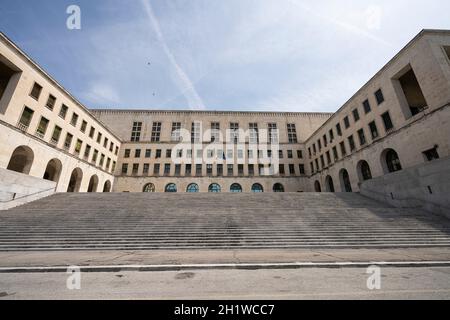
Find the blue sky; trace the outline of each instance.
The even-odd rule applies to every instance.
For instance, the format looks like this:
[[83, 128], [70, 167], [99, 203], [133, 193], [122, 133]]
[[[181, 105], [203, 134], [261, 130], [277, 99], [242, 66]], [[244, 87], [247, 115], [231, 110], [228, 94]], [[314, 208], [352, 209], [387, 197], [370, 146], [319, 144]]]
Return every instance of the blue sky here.
[[[334, 112], [347, 100], [411, 39], [423, 28], [450, 29], [450, 2], [445, 0], [397, 0], [393, 1], [331, 0], [311, 1], [295, 0], [73, 0], [1, 0], [0, 19], [0, 30], [6, 34], [68, 90], [89, 108], [233, 110], [315, 111]], [[71, 3], [81, 7], [81, 30], [68, 30], [66, 9]]]

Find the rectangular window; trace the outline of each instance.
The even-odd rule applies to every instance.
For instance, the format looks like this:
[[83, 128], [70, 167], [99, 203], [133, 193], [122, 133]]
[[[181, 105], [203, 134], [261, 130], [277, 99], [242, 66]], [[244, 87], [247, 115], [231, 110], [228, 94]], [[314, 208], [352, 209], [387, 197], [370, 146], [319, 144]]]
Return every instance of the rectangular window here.
[[327, 151], [326, 154], [327, 160], [327, 164], [330, 165], [332, 161], [331, 162], [331, 158], [330, 151]]
[[131, 150], [129, 149], [125, 149], [124, 154], [124, 158], [129, 158], [130, 156]]
[[118, 155], [119, 151], [119, 147], [117, 146], [116, 145], [115, 151], [115, 155]]
[[354, 140], [353, 135], [352, 135], [348, 137], [349, 147], [350, 145], [350, 150], [351, 152], [355, 150], [356, 148]]
[[289, 172], [291, 176], [295, 176], [296, 172], [295, 174], [295, 168], [294, 164], [289, 164]]
[[279, 174], [281, 175], [285, 175], [285, 168], [284, 164], [279, 164]]
[[244, 150], [240, 149], [237, 150], [238, 158], [239, 159], [243, 159], [244, 157]]
[[297, 137], [296, 126], [295, 124], [287, 124], [288, 135], [288, 139], [289, 143], [298, 143]]
[[116, 165], [116, 161], [113, 161], [112, 163], [111, 172], [114, 173], [115, 171]]
[[50, 94], [47, 101], [46, 106], [48, 109], [53, 110], [56, 103], [56, 97], [54, 97], [54, 96]]
[[92, 158], [92, 162], [95, 164], [97, 160], [98, 156], [98, 150], [94, 149], [93, 155]]
[[259, 142], [259, 135], [258, 124], [256, 123], [249, 123], [249, 143], [252, 144], [258, 144]]
[[293, 151], [292, 150], [288, 150], [287, 152], [288, 156], [288, 159], [293, 159]]
[[36, 136], [41, 137], [39, 138], [43, 139], [47, 130], [49, 122], [49, 120], [43, 117], [41, 117], [39, 124], [36, 131]]
[[386, 132], [387, 132], [391, 131], [394, 127], [393, 123], [392, 122], [389, 112], [386, 112], [381, 116], [385, 127]]
[[211, 125], [211, 142], [219, 142], [220, 140], [220, 123], [218, 122], [212, 122]]
[[322, 168], [325, 168], [325, 163], [323, 154], [322, 156], [321, 154], [320, 159]]
[[326, 134], [324, 135], [323, 136], [324, 147], [327, 147], [328, 143], [327, 137]]
[[97, 136], [97, 143], [99, 143], [100, 145], [102, 137], [102, 133], [99, 132]]
[[125, 163], [123, 164], [122, 165], [122, 171], [121, 169], [122, 174], [126, 175], [128, 172], [128, 165], [129, 164]]
[[260, 176], [264, 176], [265, 174], [264, 166], [263, 164], [259, 164], [258, 167], [258, 172]]
[[58, 126], [55, 126], [52, 136], [51, 141], [51, 143], [56, 144], [54, 145], [58, 144], [61, 134], [62, 130], [63, 129]]
[[185, 176], [191, 176], [192, 172], [192, 165], [190, 164], [186, 164], [185, 167]]
[[342, 131], [340, 123], [339, 122], [336, 126], [336, 128], [338, 136], [342, 136]]
[[181, 174], [181, 164], [176, 164], [175, 167], [175, 176], [180, 176]]
[[299, 171], [301, 175], [304, 175], [305, 173], [305, 168], [304, 164], [299, 164]]
[[362, 146], [366, 144], [366, 139], [365, 134], [363, 129], [359, 129], [361, 130], [358, 130], [358, 134], [360, 145]]
[[131, 142], [139, 142], [141, 137], [142, 126], [142, 122], [133, 122], [132, 130], [131, 135]]
[[436, 160], [440, 158], [436, 147], [434, 148], [433, 148], [423, 152], [424, 155], [426, 160], [429, 161], [431, 161]]
[[176, 142], [180, 142], [181, 140], [181, 123], [179, 122], [173, 122], [172, 125], [171, 137], [171, 141]]
[[374, 121], [370, 123], [369, 124], [369, 128], [371, 133], [372, 139], [375, 139], [379, 137], [379, 135], [377, 127], [375, 121]]
[[201, 143], [201, 122], [199, 122], [195, 121], [197, 122], [192, 122], [191, 127], [191, 143]]
[[92, 138], [93, 138], [95, 134], [95, 128], [93, 127], [90, 128], [89, 137]]
[[166, 158], [171, 158], [172, 156], [172, 150], [171, 149], [167, 149], [166, 152]]
[[239, 141], [239, 124], [237, 123], [230, 123], [230, 137], [229, 141], [235, 143], [236, 145]]
[[111, 160], [108, 156], [106, 164], [106, 168], [104, 169], [109, 170], [110, 165], [111, 161]]
[[139, 164], [133, 164], [132, 171], [132, 175], [138, 175], [139, 168]]
[[90, 145], [86, 145], [84, 153], [84, 159], [88, 160], [90, 155], [91, 147]]
[[104, 163], [105, 155], [103, 154], [101, 154], [99, 166], [102, 167]]
[[78, 114], [74, 113], [72, 114], [71, 123], [70, 121], [71, 125], [76, 126], [77, 124], [78, 118], [79, 118]]
[[33, 110], [27, 107], [25, 107], [23, 111], [20, 119], [18, 125], [19, 129], [26, 131], [28, 128], [31, 122], [34, 112]]
[[211, 164], [207, 164], [206, 166], [207, 170], [206, 172], [207, 176], [212, 176], [213, 174], [213, 165]]
[[333, 147], [332, 151], [333, 149], [333, 153], [334, 159], [335, 161], [339, 160], [338, 152], [336, 147]]
[[114, 146], [114, 144], [111, 140], [109, 151], [112, 152], [113, 152]]
[[202, 164], [196, 164], [196, 176], [202, 176]]
[[317, 141], [319, 152], [320, 152], [322, 148], [322, 145], [320, 140]]
[[161, 164], [157, 163], [155, 165], [154, 163], [154, 168], [153, 173], [155, 176], [159, 176], [160, 174], [160, 165]]
[[145, 158], [151, 158], [151, 149], [146, 149], [145, 154]]
[[242, 164], [238, 164], [238, 174], [239, 176], [243, 176], [244, 174], [244, 165]]
[[279, 159], [283, 159], [284, 157], [283, 150], [279, 150]]
[[160, 142], [161, 134], [161, 122], [153, 122], [152, 127], [151, 143], [152, 142]]
[[302, 150], [297, 150], [297, 158], [299, 159], [303, 159], [303, 155]]
[[409, 68], [411, 69], [398, 79], [399, 82], [409, 107], [412, 116], [419, 114], [421, 112], [427, 108], [427, 102], [425, 98], [422, 90], [414, 72], [413, 68]]
[[371, 108], [369, 100], [368, 99], [364, 101], [363, 104], [364, 110], [366, 114], [370, 113], [371, 112]]
[[68, 107], [67, 106], [63, 104], [61, 107], [59, 114], [59, 116], [63, 119], [65, 119], [67, 115], [68, 109]]
[[69, 133], [67, 133], [64, 145], [64, 149], [68, 150], [70, 149], [73, 137], [73, 135]]
[[162, 150], [161, 149], [157, 149], [156, 152], [155, 158], [157, 159], [161, 158], [162, 154]]
[[217, 175], [219, 176], [223, 176], [223, 164], [217, 164]]
[[360, 120], [359, 112], [357, 108], [352, 111], [355, 123], [356, 122]]
[[350, 121], [348, 116], [347, 115], [344, 119], [344, 125], [347, 130], [350, 126]]
[[329, 132], [330, 143], [332, 143], [334, 139], [334, 134], [333, 129], [330, 129]]
[[268, 141], [273, 144], [279, 143], [278, 142], [278, 131], [277, 124], [275, 123], [269, 123], [268, 126], [268, 132], [269, 136], [268, 137]]
[[150, 164], [146, 163], [143, 165], [143, 175], [147, 175], [149, 174]]
[[385, 101], [383, 93], [381, 89], [380, 89], [375, 92], [375, 97], [378, 105], [380, 105]]
[[232, 164], [228, 164], [227, 167], [227, 175], [229, 176], [233, 176], [234, 174], [234, 165]]
[[340, 143], [341, 153], [343, 157], [346, 156], [346, 152], [347, 154], [345, 144], [346, 143], [342, 142]]
[[40, 95], [42, 90], [42, 86], [35, 82], [30, 93], [30, 96], [36, 100], [39, 100]]
[[85, 133], [87, 127], [87, 123], [84, 119], [82, 122], [81, 129], [80, 127], [81, 132]]
[[141, 149], [135, 149], [135, 158], [140, 158], [141, 156]]
[[107, 148], [108, 143], [109, 139], [105, 137], [103, 145], [104, 148]]
[[164, 167], [164, 174], [165, 176], [169, 176], [170, 175], [171, 165], [172, 164], [165, 164]]
[[250, 176], [254, 176], [254, 166], [253, 164], [249, 164], [248, 167], [248, 175]]
[[82, 142], [83, 144], [82, 140], [78, 139], [77, 140], [75, 149], [75, 153], [78, 154], [80, 154], [82, 146]]

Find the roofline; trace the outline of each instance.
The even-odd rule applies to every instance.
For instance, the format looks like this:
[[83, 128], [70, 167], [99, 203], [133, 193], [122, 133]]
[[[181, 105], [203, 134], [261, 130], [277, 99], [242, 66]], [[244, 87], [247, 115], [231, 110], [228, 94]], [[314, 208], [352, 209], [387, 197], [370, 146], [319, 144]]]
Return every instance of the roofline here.
[[115, 134], [111, 129], [93, 115], [89, 109], [85, 106], [67, 90], [57, 81], [48, 73], [36, 62], [10, 39], [7, 35], [0, 31], [0, 38], [4, 40], [10, 47], [18, 53], [24, 58], [46, 78], [57, 87], [73, 101], [77, 105], [85, 111], [93, 120], [97, 122], [115, 138], [122, 144], [122, 139]]
[[443, 34], [450, 35], [450, 30], [440, 29], [423, 29], [411, 40], [392, 58], [374, 75], [355, 93], [326, 121], [314, 132], [312, 133], [310, 137], [305, 140], [305, 144], [309, 142], [309, 140], [323, 128], [332, 121], [335, 117], [339, 113], [357, 96], [376, 78], [383, 72], [405, 51], [414, 44], [421, 38], [425, 35], [434, 34]]
[[105, 108], [100, 109], [91, 109], [92, 112], [104, 112], [127, 113], [182, 113], [213, 114], [225, 113], [226, 114], [250, 114], [248, 115], [257, 114], [262, 114], [285, 115], [311, 115], [330, 116], [334, 114], [333, 112], [289, 112], [267, 111], [250, 111], [216, 110], [181, 110], [173, 109], [175, 110], [167, 109], [123, 109]]

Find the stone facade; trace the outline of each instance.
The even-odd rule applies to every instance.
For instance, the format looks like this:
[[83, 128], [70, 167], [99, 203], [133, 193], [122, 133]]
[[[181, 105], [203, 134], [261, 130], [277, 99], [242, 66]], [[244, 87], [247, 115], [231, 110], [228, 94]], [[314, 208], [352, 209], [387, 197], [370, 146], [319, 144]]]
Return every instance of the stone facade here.
[[[249, 192], [359, 191], [365, 181], [398, 171], [418, 166], [438, 158], [448, 158], [450, 151], [450, 31], [424, 30], [418, 35], [334, 114], [316, 113], [132, 110], [88, 110], [3, 35], [0, 36], [0, 129], [2, 133], [0, 153], [0, 168], [6, 168], [57, 182], [57, 191], [97, 191], [138, 192], [147, 191], [208, 192], [213, 186], [222, 192], [240, 191]], [[61, 129], [55, 139], [55, 126]], [[73, 136], [67, 141], [67, 133]]]

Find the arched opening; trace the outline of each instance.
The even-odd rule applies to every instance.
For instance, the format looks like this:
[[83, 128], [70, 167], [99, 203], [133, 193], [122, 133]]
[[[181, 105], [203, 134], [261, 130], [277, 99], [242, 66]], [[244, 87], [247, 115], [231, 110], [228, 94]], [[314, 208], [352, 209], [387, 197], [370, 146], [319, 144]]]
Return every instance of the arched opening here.
[[88, 188], [88, 193], [97, 192], [98, 184], [99, 180], [97, 176], [98, 175], [93, 175], [90, 180], [89, 183]]
[[67, 192], [79, 192], [83, 175], [82, 170], [79, 168], [75, 168], [72, 172], [69, 182]]
[[56, 159], [53, 159], [48, 162], [43, 178], [50, 181], [57, 182], [59, 181], [60, 176], [62, 169], [62, 164], [60, 160]]
[[153, 183], [149, 183], [145, 185], [143, 189], [143, 192], [148, 193], [154, 193], [156, 189], [154, 184]]
[[104, 184], [103, 191], [104, 193], [108, 193], [111, 192], [111, 183], [108, 179]]
[[278, 183], [276, 183], [273, 187], [273, 192], [275, 192], [280, 193], [285, 192], [284, 186], [282, 184]]
[[172, 183], [168, 184], [165, 188], [165, 192], [170, 193], [175, 193], [177, 192], [177, 188], [176, 184]]
[[26, 146], [18, 146], [14, 151], [10, 159], [7, 169], [13, 171], [25, 174], [29, 174], [34, 158], [34, 153], [30, 147]]
[[235, 193], [240, 193], [242, 192], [242, 188], [240, 184], [236, 183], [232, 184], [230, 188], [230, 192]]
[[260, 193], [264, 192], [263, 186], [261, 184], [257, 183], [256, 183], [254, 184], [253, 184], [251, 189], [253, 193]]
[[358, 162], [357, 166], [357, 170], [359, 181], [361, 182], [372, 179], [372, 175], [370, 167], [367, 161], [363, 160], [362, 160]]
[[392, 149], [387, 149], [382, 152], [381, 157], [382, 166], [385, 174], [396, 172], [402, 170], [402, 168], [400, 160], [398, 155], [396, 151]]
[[219, 193], [221, 192], [221, 188], [219, 184], [214, 183], [210, 185], [208, 189], [208, 192], [213, 193]]
[[352, 188], [349, 175], [347, 170], [345, 169], [341, 169], [339, 176], [340, 176], [341, 188], [342, 191], [345, 192], [352, 192]]
[[188, 185], [186, 192], [189, 193], [198, 193], [199, 191], [199, 186], [197, 184], [193, 183], [192, 183]]
[[322, 192], [320, 183], [319, 181], [315, 181], [314, 188], [315, 188], [315, 192]]
[[327, 176], [325, 181], [326, 189], [327, 192], [330, 192], [334, 193], [335, 191], [334, 183], [332, 178], [331, 176]]

